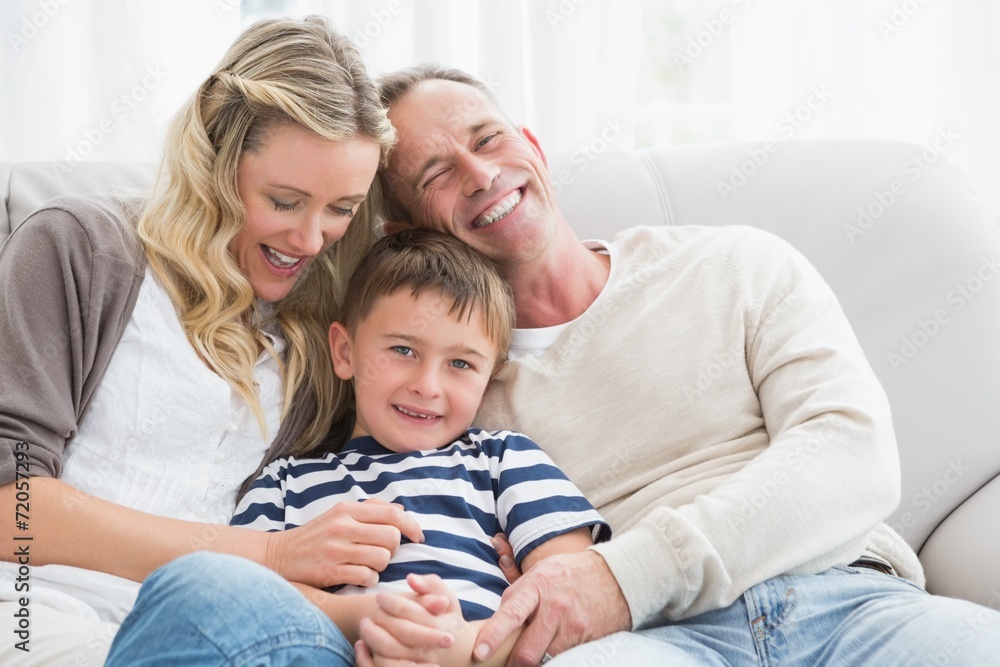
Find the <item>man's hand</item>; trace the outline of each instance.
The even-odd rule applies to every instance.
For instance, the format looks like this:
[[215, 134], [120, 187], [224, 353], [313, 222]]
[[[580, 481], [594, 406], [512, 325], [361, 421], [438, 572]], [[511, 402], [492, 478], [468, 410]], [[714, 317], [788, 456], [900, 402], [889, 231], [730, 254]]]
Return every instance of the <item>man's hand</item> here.
[[400, 544], [401, 534], [415, 542], [423, 542], [423, 534], [417, 522], [398, 505], [372, 499], [364, 502], [341, 502], [323, 514], [300, 527], [285, 531], [269, 533], [265, 565], [289, 580], [303, 583], [319, 588], [340, 584], [371, 586], [378, 582], [378, 573], [384, 569]]
[[498, 533], [491, 539], [491, 543], [497, 552], [498, 556], [498, 565], [509, 583], [516, 581], [522, 574], [514, 559], [514, 555], [512, 547], [507, 539], [505, 534]]
[[537, 667], [546, 652], [554, 656], [580, 644], [631, 628], [631, 615], [621, 590], [603, 558], [596, 552], [588, 550], [583, 552], [553, 555], [542, 560], [523, 575], [505, 591], [500, 608], [479, 632], [475, 653], [476, 660], [485, 661], [513, 633], [524, 624], [529, 623], [516, 643], [507, 663], [509, 667]]

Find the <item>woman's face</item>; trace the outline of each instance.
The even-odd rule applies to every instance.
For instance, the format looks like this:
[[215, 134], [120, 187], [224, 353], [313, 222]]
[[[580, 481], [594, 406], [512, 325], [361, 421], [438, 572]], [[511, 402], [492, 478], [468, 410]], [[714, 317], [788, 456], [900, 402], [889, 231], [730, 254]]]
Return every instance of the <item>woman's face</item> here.
[[362, 136], [340, 141], [328, 140], [298, 126], [279, 123], [266, 133], [262, 146], [253, 153], [245, 152], [239, 160], [237, 179], [238, 193], [246, 211], [246, 225], [232, 240], [229, 249], [251, 284], [256, 296], [266, 301], [276, 301], [285, 298], [309, 263], [343, 236], [353, 215], [366, 195], [376, 172], [380, 153], [378, 144]]

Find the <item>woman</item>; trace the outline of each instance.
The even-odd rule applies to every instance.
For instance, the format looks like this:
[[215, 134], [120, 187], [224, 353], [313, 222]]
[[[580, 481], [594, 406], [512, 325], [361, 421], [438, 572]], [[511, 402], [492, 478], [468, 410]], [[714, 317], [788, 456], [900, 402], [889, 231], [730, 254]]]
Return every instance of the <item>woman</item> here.
[[[290, 579], [317, 586], [370, 582], [404, 534], [419, 540], [419, 529], [391, 505], [344, 505], [286, 536], [226, 527], [242, 482], [279, 454], [307, 451], [321, 442], [343, 403], [327, 354], [326, 329], [335, 316], [342, 279], [374, 239], [369, 187], [395, 136], [356, 48], [320, 19], [262, 21], [245, 31], [175, 119], [152, 194], [133, 225], [124, 209], [66, 197], [33, 214], [10, 238], [0, 254], [0, 485], [6, 539], [0, 571], [0, 614], [15, 631], [0, 646], [0, 663], [101, 665], [118, 625], [133, 605], [139, 582], [162, 564], [195, 550], [209, 550], [247, 557]], [[18, 510], [27, 515], [20, 529], [13, 519]]]

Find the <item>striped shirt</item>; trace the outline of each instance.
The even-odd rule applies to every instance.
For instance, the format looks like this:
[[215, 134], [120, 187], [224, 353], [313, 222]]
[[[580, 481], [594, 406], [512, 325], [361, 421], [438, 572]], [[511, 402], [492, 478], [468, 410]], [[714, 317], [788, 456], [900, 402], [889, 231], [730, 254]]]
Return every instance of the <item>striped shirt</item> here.
[[426, 540], [421, 545], [403, 538], [400, 546], [374, 588], [343, 586], [336, 593], [365, 593], [379, 590], [410, 591], [404, 579], [408, 573], [438, 574], [459, 599], [466, 621], [487, 618], [498, 608], [501, 594], [508, 584], [497, 564], [497, 555], [489, 540], [498, 532], [507, 534], [518, 564], [532, 550], [549, 539], [581, 527], [591, 527], [597, 542], [610, 538], [610, 528], [580, 492], [533, 441], [523, 435], [507, 431], [488, 432], [474, 427], [459, 440], [436, 450], [398, 453], [388, 450], [368, 435], [350, 440], [339, 453], [312, 459], [281, 458], [268, 466], [241, 501], [231, 523], [268, 531], [280, 531], [303, 525], [341, 502], [377, 498], [402, 505], [419, 522]]

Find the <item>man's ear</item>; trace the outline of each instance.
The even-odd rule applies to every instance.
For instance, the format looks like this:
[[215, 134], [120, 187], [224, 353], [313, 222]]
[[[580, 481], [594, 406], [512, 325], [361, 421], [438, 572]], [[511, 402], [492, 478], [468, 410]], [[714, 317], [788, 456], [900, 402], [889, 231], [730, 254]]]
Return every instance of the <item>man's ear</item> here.
[[396, 220], [386, 220], [382, 225], [382, 229], [385, 236], [389, 236], [405, 230], [415, 229], [415, 225], [405, 220], [400, 219]]
[[330, 327], [328, 334], [330, 351], [335, 373], [341, 380], [349, 380], [354, 377], [355, 371], [351, 357], [351, 353], [353, 345], [349, 334], [345, 327], [339, 322], [334, 322]]
[[519, 126], [519, 131], [532, 146], [539, 156], [547, 168], [548, 166], [546, 157], [538, 140], [532, 132], [526, 126]]

